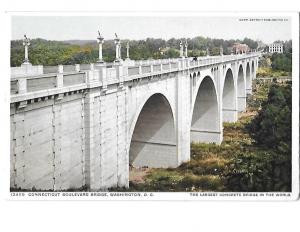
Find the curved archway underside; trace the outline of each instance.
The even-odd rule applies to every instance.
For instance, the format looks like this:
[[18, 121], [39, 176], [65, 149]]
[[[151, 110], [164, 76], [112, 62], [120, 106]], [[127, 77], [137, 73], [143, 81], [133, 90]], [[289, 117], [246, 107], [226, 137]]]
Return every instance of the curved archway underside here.
[[142, 109], [137, 120], [130, 144], [129, 159], [130, 164], [135, 167], [150, 167], [159, 168], [174, 167], [178, 166], [176, 142], [176, 137], [173, 113], [168, 100], [161, 94], [154, 94], [147, 100]]
[[251, 94], [252, 92], [252, 85], [251, 81], [252, 82], [251, 78], [250, 67], [249, 63], [247, 63], [246, 68], [246, 94]]
[[[255, 74], [255, 70], [254, 61], [252, 61], [251, 68], [251, 74], [252, 78], [250, 79], [254, 79], [256, 75]], [[252, 88], [252, 85], [251, 86]]]
[[222, 134], [220, 128], [220, 121], [218, 105], [217, 97], [215, 88], [213, 82], [210, 77], [205, 77], [202, 81], [198, 90], [194, 106], [191, 125], [191, 141], [196, 142], [221, 143], [222, 138]]
[[240, 65], [238, 73], [237, 86], [237, 98], [238, 108], [238, 112], [243, 112], [246, 108], [246, 86], [244, 78], [243, 70], [242, 65]]
[[233, 74], [231, 70], [232, 69], [228, 69], [225, 76], [223, 91], [222, 100], [222, 105], [223, 121], [226, 122], [236, 122], [237, 120], [237, 113], [236, 100], [236, 96], [234, 82]]

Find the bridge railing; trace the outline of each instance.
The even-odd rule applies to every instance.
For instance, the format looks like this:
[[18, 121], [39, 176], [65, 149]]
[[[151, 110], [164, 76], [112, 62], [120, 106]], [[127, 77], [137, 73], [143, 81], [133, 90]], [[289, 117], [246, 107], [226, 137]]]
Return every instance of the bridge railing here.
[[[44, 68], [45, 74], [31, 76], [15, 77], [11, 77], [11, 94], [21, 94], [44, 90], [60, 88], [81, 85], [86, 85], [92, 83], [98, 83], [98, 85], [106, 86], [111, 83], [121, 83], [125, 81], [134, 79], [135, 77], [140, 78], [141, 75], [148, 75], [167, 72], [171, 70], [177, 70], [183, 68], [210, 65], [216, 63], [238, 59], [236, 55], [223, 56], [207, 57], [200, 57], [196, 60], [192, 60], [192, 58], [155, 60], [135, 62], [139, 65], [131, 66], [127, 66], [123, 64], [118, 64], [112, 63], [111, 66], [104, 64], [91, 64], [73, 65], [45, 66]], [[252, 54], [240, 55], [241, 58], [245, 58], [255, 56]]]
[[48, 90], [52, 89], [65, 87], [77, 85], [86, 83], [86, 73], [84, 72], [73, 72], [68, 73], [46, 74], [36, 76], [26, 77], [11, 78], [11, 94], [22, 94], [34, 92], [44, 90]]
[[[11, 67], [11, 76], [14, 77], [34, 75], [51, 74], [55, 74], [61, 72], [60, 69], [63, 72], [75, 72], [93, 70], [95, 64], [82, 64], [68, 65], [46, 66], [39, 65], [35, 66], [30, 64], [26, 64], [19, 67]], [[188, 58], [183, 58], [186, 59], [190, 66], [205, 65], [215, 63], [221, 61], [225, 61], [234, 60], [240, 57], [246, 57], [244, 58], [251, 57], [258, 54], [256, 53], [251, 53], [247, 54], [230, 55], [218, 56], [198, 57], [195, 62], [192, 57]], [[144, 60], [137, 61], [125, 59], [122, 63], [125, 66], [131, 67], [143, 65], [156, 65], [168, 63], [177, 63], [182, 58], [174, 58], [170, 59]], [[108, 68], [112, 68], [117, 64], [113, 63], [103, 63]]]

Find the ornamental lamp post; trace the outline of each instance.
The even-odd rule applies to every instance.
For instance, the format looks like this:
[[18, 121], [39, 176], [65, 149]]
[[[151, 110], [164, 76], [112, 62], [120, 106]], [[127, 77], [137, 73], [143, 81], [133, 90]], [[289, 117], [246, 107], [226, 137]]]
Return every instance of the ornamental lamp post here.
[[104, 41], [104, 39], [99, 30], [98, 29], [98, 34], [97, 41], [99, 45], [99, 52], [98, 63], [102, 63], [104, 62], [103, 60], [102, 45]]
[[220, 55], [223, 56], [223, 48], [224, 47], [220, 46]]
[[118, 33], [115, 33], [116, 39], [115, 37], [116, 51], [116, 58], [115, 62], [120, 62], [121, 56], [121, 43], [119, 38], [117, 34]]
[[180, 57], [183, 58], [184, 57], [183, 50], [183, 44], [181, 40], [180, 41], [180, 45], [179, 43], [180, 47]]
[[188, 44], [186, 39], [185, 41], [185, 57], [188, 57], [188, 50], [187, 47], [188, 49]]
[[121, 56], [121, 47], [120, 40], [115, 32], [115, 39], [114, 39], [116, 46], [116, 53], [115, 62], [120, 62]]
[[130, 60], [128, 59], [130, 59], [129, 54], [129, 50], [130, 46], [129, 45], [129, 40], [126, 45], [126, 59]]
[[206, 48], [206, 56], [210, 56], [209, 49], [210, 48]]
[[23, 41], [23, 45], [25, 48], [25, 58], [23, 64], [30, 64], [28, 57], [28, 48], [30, 44], [30, 39], [28, 38], [27, 37], [25, 33]]

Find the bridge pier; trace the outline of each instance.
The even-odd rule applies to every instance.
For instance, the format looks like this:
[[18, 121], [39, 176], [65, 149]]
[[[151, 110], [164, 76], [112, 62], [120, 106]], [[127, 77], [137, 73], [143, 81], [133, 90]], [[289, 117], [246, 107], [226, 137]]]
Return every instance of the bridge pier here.
[[223, 107], [222, 111], [223, 115], [223, 122], [236, 122], [238, 118], [238, 110], [236, 109], [224, 109]]
[[242, 112], [245, 111], [246, 107], [246, 100], [247, 98], [243, 96], [239, 96], [238, 99], [238, 112]]
[[200, 143], [198, 142], [205, 143], [212, 143], [221, 144], [221, 143], [223, 139], [222, 132], [220, 131], [207, 130], [207, 131], [196, 129], [198, 128], [191, 128], [191, 141], [193, 142]]

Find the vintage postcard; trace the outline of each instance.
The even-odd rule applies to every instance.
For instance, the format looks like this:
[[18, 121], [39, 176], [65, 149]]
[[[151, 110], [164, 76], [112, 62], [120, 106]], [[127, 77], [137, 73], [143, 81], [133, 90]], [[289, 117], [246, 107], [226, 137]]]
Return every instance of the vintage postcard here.
[[299, 193], [299, 13], [164, 13], [147, 13], [143, 14], [125, 13], [106, 14], [11, 13], [11, 19], [10, 57], [10, 153], [6, 154], [9, 166], [7, 193], [10, 200], [225, 200], [296, 200]]

